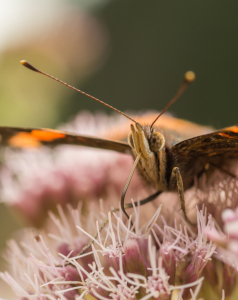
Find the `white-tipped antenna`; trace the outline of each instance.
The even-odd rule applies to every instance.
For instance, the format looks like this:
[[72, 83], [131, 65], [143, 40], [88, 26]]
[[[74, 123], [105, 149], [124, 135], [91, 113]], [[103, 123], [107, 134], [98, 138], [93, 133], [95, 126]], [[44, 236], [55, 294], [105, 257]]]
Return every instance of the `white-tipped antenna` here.
[[150, 127], [151, 130], [153, 126], [162, 114], [179, 98], [184, 92], [190, 83], [194, 81], [196, 77], [195, 73], [192, 71], [187, 71], [184, 76], [184, 80], [174, 97], [172, 98], [166, 106], [160, 113], [153, 122]]
[[48, 74], [37, 69], [31, 65], [31, 64], [24, 60], [21, 60], [20, 63], [27, 68], [31, 70], [46, 76], [68, 87], [76, 91], [81, 93], [82, 94], [87, 96], [101, 103], [124, 116], [133, 122], [135, 123], [137, 122], [130, 117], [124, 113], [117, 109], [102, 101], [97, 98], [78, 89], [60, 80], [55, 77]]

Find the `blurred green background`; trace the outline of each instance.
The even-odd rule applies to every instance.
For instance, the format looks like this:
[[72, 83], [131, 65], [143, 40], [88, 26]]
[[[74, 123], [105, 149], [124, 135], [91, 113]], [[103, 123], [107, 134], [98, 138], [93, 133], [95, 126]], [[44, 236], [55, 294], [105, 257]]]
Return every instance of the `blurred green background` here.
[[[71, 1], [55, 0], [34, 1], [30, 0], [1, 0], [0, 8], [0, 125], [42, 127], [55, 127], [59, 124], [66, 121], [80, 110], [103, 111], [111, 112], [98, 103], [40, 75], [23, 68], [18, 62], [24, 58], [37, 67], [69, 83], [123, 111], [141, 111], [154, 109], [161, 110], [173, 96], [181, 82], [184, 72], [188, 70], [194, 70], [198, 78], [177, 103], [172, 106], [170, 110], [175, 116], [203, 124], [221, 127], [237, 124], [238, 64], [238, 3], [234, 0], [227, 1], [217, 0], [184, 1], [100, 0]], [[6, 212], [6, 208], [1, 204], [0, 220], [1, 228], [0, 246], [2, 247], [14, 228], [14, 219]]]

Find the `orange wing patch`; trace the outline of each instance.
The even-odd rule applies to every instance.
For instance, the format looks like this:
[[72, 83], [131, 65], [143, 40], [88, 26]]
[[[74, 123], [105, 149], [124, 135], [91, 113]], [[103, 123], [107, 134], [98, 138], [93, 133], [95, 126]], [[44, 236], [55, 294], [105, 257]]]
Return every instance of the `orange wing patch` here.
[[219, 136], [223, 136], [228, 138], [232, 138], [230, 135], [222, 132], [217, 134], [221, 135]]
[[29, 134], [31, 135], [38, 140], [47, 142], [57, 140], [55, 139], [65, 138], [65, 134], [58, 132], [49, 131], [39, 130], [31, 130], [33, 131]]
[[238, 126], [233, 126], [225, 128], [225, 130], [231, 131], [235, 133], [238, 133]]
[[40, 130], [33, 130], [30, 132], [20, 132], [10, 138], [8, 142], [10, 146], [16, 147], [20, 148], [39, 147], [41, 146], [41, 142], [48, 142], [53, 141], [56, 139], [64, 138], [65, 134], [59, 132], [55, 132]]
[[9, 145], [14, 147], [23, 148], [33, 147], [37, 147], [41, 146], [41, 143], [36, 138], [31, 135], [31, 133], [23, 132], [21, 132], [17, 134], [9, 139]]

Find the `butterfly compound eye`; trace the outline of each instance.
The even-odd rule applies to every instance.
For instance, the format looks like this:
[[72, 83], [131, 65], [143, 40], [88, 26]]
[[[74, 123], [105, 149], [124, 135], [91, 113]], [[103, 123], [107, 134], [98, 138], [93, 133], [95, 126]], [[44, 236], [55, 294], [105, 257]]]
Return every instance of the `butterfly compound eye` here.
[[164, 136], [161, 133], [157, 132], [153, 132], [151, 135], [149, 142], [150, 148], [151, 151], [156, 152], [160, 151], [164, 146], [165, 142]]

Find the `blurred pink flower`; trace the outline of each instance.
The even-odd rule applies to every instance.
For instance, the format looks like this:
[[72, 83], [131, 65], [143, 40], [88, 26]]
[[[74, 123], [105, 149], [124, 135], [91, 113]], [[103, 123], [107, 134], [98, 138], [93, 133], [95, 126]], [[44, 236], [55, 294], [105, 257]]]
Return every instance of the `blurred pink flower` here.
[[[21, 211], [26, 219], [35, 225], [39, 226], [42, 222], [47, 211], [54, 208], [57, 203], [63, 205], [67, 203], [77, 204], [79, 200], [89, 201], [98, 201], [101, 197], [105, 200], [110, 200], [111, 205], [115, 204], [117, 207], [122, 192], [133, 163], [133, 158], [129, 155], [117, 153], [110, 151], [75, 146], [59, 146], [55, 151], [44, 147], [38, 150], [15, 151], [11, 149], [6, 149], [4, 155], [4, 165], [0, 170], [1, 199], [13, 207]], [[110, 128], [117, 125], [121, 121], [122, 117], [115, 117], [109, 118], [102, 114], [95, 116], [85, 112], [80, 114], [72, 123], [61, 127], [61, 129], [80, 134], [104, 137]], [[140, 197], [146, 197], [150, 191], [143, 190], [143, 184], [138, 174], [134, 174], [132, 181], [128, 190], [127, 199], [133, 197], [136, 201], [140, 190]]]
[[224, 210], [222, 214], [223, 227], [223, 231], [219, 228], [215, 229], [215, 228], [206, 230], [206, 234], [210, 240], [214, 243], [218, 245], [217, 249], [217, 253], [215, 257], [220, 260], [224, 263], [223, 272], [224, 281], [223, 283], [223, 287], [226, 291], [227, 296], [231, 296], [237, 284], [238, 257], [238, 207], [234, 210], [229, 208]]

